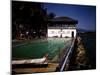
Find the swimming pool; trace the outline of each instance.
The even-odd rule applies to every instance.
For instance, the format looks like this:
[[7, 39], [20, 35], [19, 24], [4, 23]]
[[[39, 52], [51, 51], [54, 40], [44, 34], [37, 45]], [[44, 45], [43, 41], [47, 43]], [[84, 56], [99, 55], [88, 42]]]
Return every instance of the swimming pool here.
[[21, 45], [13, 47], [12, 48], [12, 58], [16, 58], [27, 59], [42, 58], [45, 54], [48, 54], [48, 59], [51, 60], [58, 54], [59, 54], [59, 49], [62, 50], [65, 46], [70, 44], [71, 40], [71, 38], [46, 38], [48, 39], [44, 39], [36, 40], [30, 43], [24, 44], [26, 45]]

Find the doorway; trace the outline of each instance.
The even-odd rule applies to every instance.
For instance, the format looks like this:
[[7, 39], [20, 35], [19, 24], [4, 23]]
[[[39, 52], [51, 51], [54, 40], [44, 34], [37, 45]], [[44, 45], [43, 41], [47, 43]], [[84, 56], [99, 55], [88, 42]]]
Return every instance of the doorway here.
[[74, 37], [74, 32], [73, 30], [71, 34], [72, 38]]

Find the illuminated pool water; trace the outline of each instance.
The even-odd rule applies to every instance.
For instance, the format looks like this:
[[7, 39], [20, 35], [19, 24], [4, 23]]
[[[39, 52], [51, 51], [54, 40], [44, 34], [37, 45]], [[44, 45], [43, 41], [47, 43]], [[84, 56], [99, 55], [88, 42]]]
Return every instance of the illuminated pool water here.
[[42, 39], [41, 41], [41, 39], [34, 42], [34, 41], [30, 43], [28, 43], [24, 45], [17, 46], [12, 48], [12, 56], [13, 58], [17, 58], [28, 59], [29, 58], [30, 59], [39, 58], [43, 57], [47, 52], [48, 56], [49, 61], [50, 60], [56, 56], [58, 53], [59, 55], [59, 49], [62, 50], [65, 46], [70, 44], [71, 40], [71, 38], [49, 38], [45, 39]]

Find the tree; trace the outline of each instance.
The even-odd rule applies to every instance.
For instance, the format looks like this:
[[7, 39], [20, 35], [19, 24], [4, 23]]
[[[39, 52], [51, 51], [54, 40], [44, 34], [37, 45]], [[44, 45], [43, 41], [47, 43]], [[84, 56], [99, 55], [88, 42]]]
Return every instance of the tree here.
[[48, 15], [49, 19], [53, 19], [56, 15], [52, 12]]
[[[17, 35], [18, 33], [19, 35], [19, 30], [21, 32], [22, 30], [25, 34], [26, 31], [30, 31], [28, 32], [33, 33], [34, 30], [39, 38], [40, 38], [41, 33], [40, 32], [40, 31], [42, 27], [46, 28], [44, 24], [46, 23], [44, 23], [44, 19], [48, 18], [47, 17], [47, 14], [45, 9], [41, 6], [41, 3], [26, 2], [12, 1], [12, 29], [13, 27], [12, 31], [13, 29], [13, 34]], [[24, 26], [23, 27], [23, 29], [20, 29], [19, 26], [20, 25]]]

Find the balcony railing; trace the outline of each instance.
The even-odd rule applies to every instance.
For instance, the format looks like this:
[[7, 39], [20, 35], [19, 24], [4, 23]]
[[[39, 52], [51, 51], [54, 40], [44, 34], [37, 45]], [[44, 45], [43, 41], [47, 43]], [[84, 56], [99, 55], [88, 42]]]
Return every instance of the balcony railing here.
[[48, 29], [75, 29], [77, 27], [48, 27]]

